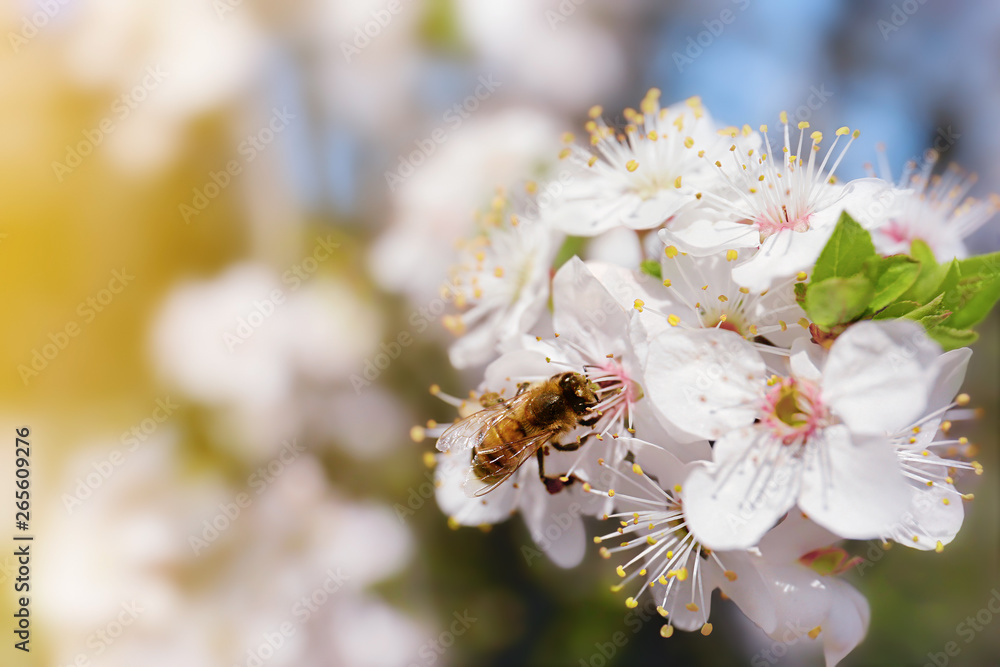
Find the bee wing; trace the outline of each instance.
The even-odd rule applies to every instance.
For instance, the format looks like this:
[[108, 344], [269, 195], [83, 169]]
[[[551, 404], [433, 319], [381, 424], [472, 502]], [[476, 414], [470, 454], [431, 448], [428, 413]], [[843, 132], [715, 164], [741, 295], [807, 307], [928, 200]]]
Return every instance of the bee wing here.
[[504, 417], [508, 411], [515, 407], [521, 402], [529, 398], [529, 394], [523, 393], [507, 401], [484, 408], [452, 424], [438, 439], [436, 447], [440, 452], [447, 452], [453, 449], [460, 451], [470, 449], [480, 443], [489, 429]]
[[494, 461], [505, 455], [505, 450], [514, 449], [516, 463], [507, 467], [502, 476], [495, 481], [487, 482], [479, 478], [471, 467], [462, 488], [468, 497], [480, 497], [490, 492], [504, 482], [532, 455], [555, 435], [557, 431], [549, 430], [489, 449], [480, 450], [479, 455], [492, 456]]

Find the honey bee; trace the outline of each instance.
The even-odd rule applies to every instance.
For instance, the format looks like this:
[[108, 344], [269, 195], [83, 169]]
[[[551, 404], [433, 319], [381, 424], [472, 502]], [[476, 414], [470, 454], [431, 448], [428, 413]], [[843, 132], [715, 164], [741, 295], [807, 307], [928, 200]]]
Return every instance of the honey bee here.
[[[544, 476], [543, 445], [581, 425], [592, 426], [600, 417], [594, 410], [599, 398], [584, 375], [566, 371], [532, 386], [522, 386], [517, 395], [507, 401], [496, 397], [496, 402], [452, 425], [439, 438], [437, 448], [443, 452], [453, 451], [460, 454], [469, 448], [471, 467], [463, 487], [467, 496], [477, 497], [487, 494], [505, 481], [534, 453], [538, 456], [540, 477], [549, 487], [549, 480]], [[551, 443], [554, 448], [565, 451], [579, 448], [581, 441], [568, 444]]]

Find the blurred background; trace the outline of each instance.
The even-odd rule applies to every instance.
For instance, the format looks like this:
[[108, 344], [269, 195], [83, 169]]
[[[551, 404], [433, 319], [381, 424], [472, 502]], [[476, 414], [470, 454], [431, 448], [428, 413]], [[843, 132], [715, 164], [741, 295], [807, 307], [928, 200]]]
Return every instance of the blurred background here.
[[[5, 665], [269, 666], [818, 664], [818, 655], [768, 641], [726, 602], [715, 600], [712, 637], [678, 634], [668, 641], [607, 590], [615, 574], [594, 552], [571, 572], [524, 554], [533, 541], [518, 517], [487, 532], [451, 529], [435, 504], [423, 455], [431, 446], [409, 441], [410, 425], [453, 415], [426, 391], [431, 382], [461, 394], [480, 379], [449, 370], [438, 289], [457, 239], [467, 235], [499, 185], [512, 190], [551, 172], [562, 131], [579, 129], [594, 103], [612, 117], [656, 85], [668, 102], [699, 94], [714, 117], [727, 124], [775, 123], [780, 109], [825, 131], [844, 125], [863, 131], [837, 175], [860, 176], [881, 140], [896, 171], [931, 147], [980, 176], [973, 195], [1000, 191], [1000, 6], [990, 2], [873, 1], [429, 0], [9, 0], [0, 9], [0, 295], [0, 423], [8, 452], [0, 458], [0, 486], [13, 483], [15, 427], [30, 426], [32, 449], [32, 652], [21, 653], [3, 622], [0, 662]], [[953, 640], [961, 651], [948, 664], [999, 664], [1000, 619], [968, 639], [956, 627], [1000, 590], [997, 432], [998, 318], [983, 325], [966, 387], [986, 415], [966, 431], [981, 447], [986, 474], [959, 484], [976, 495], [958, 539], [941, 554], [852, 545], [874, 565], [850, 577], [871, 602], [869, 636], [844, 665], [923, 665]], [[0, 610], [10, 620], [16, 563], [6, 546], [0, 556]], [[976, 252], [1000, 250], [1000, 221], [994, 219], [971, 239]]]

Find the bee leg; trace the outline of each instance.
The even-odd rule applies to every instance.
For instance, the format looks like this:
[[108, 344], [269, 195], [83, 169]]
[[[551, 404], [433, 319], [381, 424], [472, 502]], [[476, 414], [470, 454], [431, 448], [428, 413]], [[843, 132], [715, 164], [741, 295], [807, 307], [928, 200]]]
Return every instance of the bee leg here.
[[595, 415], [586, 419], [577, 421], [579, 424], [587, 427], [594, 426], [598, 421], [602, 415], [596, 413]]
[[589, 433], [576, 441], [564, 444], [555, 442], [548, 443], [555, 449], [559, 451], [574, 451], [578, 449], [589, 439], [595, 434]]
[[554, 494], [560, 491], [571, 482], [563, 482], [559, 477], [546, 477], [544, 470], [544, 448], [540, 448], [536, 453], [538, 460], [539, 475], [540, 479], [545, 486], [549, 494]]

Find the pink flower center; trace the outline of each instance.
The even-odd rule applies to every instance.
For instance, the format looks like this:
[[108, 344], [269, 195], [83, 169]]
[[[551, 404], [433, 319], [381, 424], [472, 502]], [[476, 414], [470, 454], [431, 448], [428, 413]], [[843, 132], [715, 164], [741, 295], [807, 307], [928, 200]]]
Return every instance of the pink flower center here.
[[755, 222], [760, 233], [761, 241], [783, 230], [788, 229], [798, 232], [803, 232], [809, 229], [810, 212], [799, 213], [794, 211], [789, 211], [789, 206], [784, 204], [779, 207], [775, 207], [766, 214], [758, 218]]
[[641, 391], [636, 383], [632, 381], [620, 362], [613, 358], [595, 367], [587, 374], [600, 390], [605, 390], [605, 397], [612, 393], [606, 390], [619, 389], [616, 395], [615, 404], [624, 402], [629, 407], [641, 398]]
[[890, 219], [880, 231], [894, 242], [910, 242], [913, 240], [912, 231], [908, 226], [895, 219]]
[[785, 445], [802, 444], [827, 423], [830, 413], [822, 404], [818, 387], [807, 381], [790, 378], [778, 380], [765, 396], [762, 408], [763, 413], [762, 422], [774, 432]]

